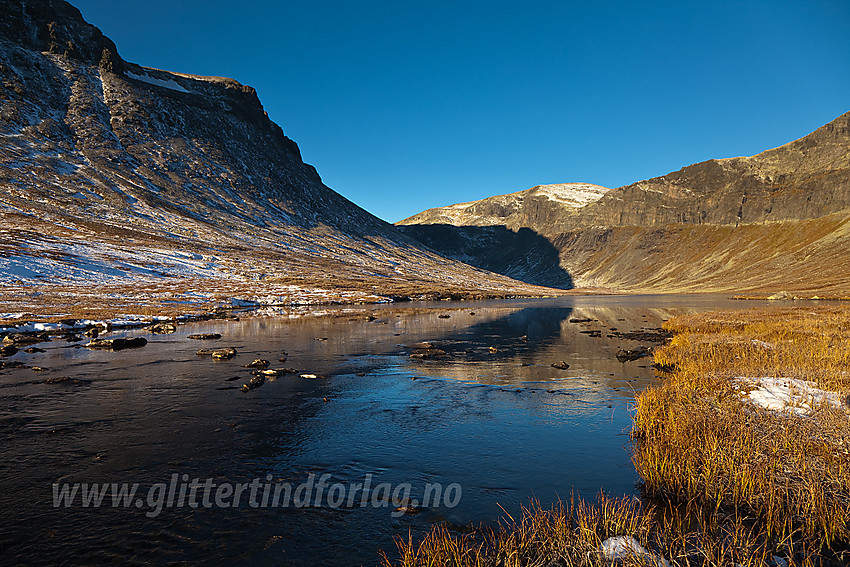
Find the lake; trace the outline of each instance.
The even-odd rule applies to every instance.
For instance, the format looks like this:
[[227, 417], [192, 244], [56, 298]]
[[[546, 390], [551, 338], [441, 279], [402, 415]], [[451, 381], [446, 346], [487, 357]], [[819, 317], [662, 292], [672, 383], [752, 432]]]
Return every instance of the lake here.
[[[174, 334], [153, 335], [143, 330], [116, 332], [105, 336], [146, 336], [147, 346], [118, 352], [90, 350], [57, 338], [35, 346], [46, 352], [20, 353], [6, 359], [46, 369], [7, 368], [0, 373], [0, 547], [10, 564], [84, 565], [174, 563], [277, 565], [375, 565], [380, 551], [395, 552], [394, 538], [420, 535], [438, 521], [460, 528], [515, 515], [534, 498], [545, 506], [574, 494], [591, 498], [602, 489], [613, 495], [636, 495], [639, 478], [632, 467], [629, 444], [630, 412], [635, 392], [659, 382], [648, 358], [622, 363], [615, 358], [618, 349], [652, 344], [618, 337], [617, 333], [655, 329], [676, 313], [751, 308], [755, 303], [718, 296], [580, 296], [538, 300], [414, 303], [293, 309], [272, 313], [240, 313], [240, 320], [182, 324]], [[107, 494], [99, 507], [81, 505], [81, 483], [139, 484], [127, 507]], [[238, 388], [252, 377], [245, 365], [257, 358], [295, 370], [246, 393]], [[222, 362], [194, 354], [199, 348], [234, 346], [238, 355]], [[54, 506], [54, 483], [59, 491], [79, 486], [71, 505]], [[422, 359], [410, 357], [423, 340], [435, 345]], [[222, 339], [201, 341], [187, 338], [192, 333], [221, 333]], [[44, 383], [55, 377], [68, 377], [81, 382]], [[245, 485], [237, 507], [234, 502], [237, 485]], [[569, 364], [567, 370], [552, 367], [561, 360]]]

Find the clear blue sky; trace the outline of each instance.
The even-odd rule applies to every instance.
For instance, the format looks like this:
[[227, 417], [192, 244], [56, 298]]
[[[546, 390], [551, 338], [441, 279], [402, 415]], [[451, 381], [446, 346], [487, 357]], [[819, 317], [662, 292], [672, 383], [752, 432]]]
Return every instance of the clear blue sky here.
[[86, 18], [114, 40], [123, 58], [147, 66], [195, 74], [228, 76], [255, 87], [268, 113], [300, 147], [305, 161], [315, 165], [327, 185], [390, 223], [428, 208], [526, 189], [536, 184], [581, 181], [614, 187], [666, 173], [708, 158], [754, 154], [804, 135], [850, 109], [850, 5], [849, 1], [609, 2], [527, 1], [284, 1], [148, 0], [139, 3], [108, 0], [72, 0]]

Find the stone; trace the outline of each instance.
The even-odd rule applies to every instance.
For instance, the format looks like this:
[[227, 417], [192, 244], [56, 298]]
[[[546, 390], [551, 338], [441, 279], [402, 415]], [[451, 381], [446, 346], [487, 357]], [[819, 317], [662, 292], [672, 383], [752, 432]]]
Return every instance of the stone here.
[[147, 340], [143, 337], [130, 337], [126, 338], [104, 339], [91, 339], [90, 342], [84, 345], [86, 348], [106, 350], [121, 350], [131, 348], [137, 348], [145, 346], [147, 344]]
[[19, 346], [21, 345], [45, 342], [50, 340], [48, 333], [12, 333], [3, 338], [3, 344]]
[[218, 333], [199, 333], [197, 334], [191, 334], [187, 336], [188, 339], [199, 340], [210, 340], [221, 339], [221, 335]]
[[241, 391], [243, 392], [247, 392], [256, 388], [264, 384], [265, 382], [265, 378], [262, 374], [258, 374], [253, 376], [250, 381], [242, 386]]
[[0, 346], [0, 356], [10, 356], [16, 354], [19, 350], [15, 345], [11, 344], [7, 344]]
[[177, 327], [174, 323], [168, 322], [164, 322], [160, 323], [157, 323], [149, 327], [150, 331], [155, 334], [171, 334], [176, 332]]
[[295, 374], [297, 372], [293, 369], [289, 368], [279, 368], [277, 369], [262, 369], [257, 371], [257, 373], [269, 377], [274, 377], [291, 374]]
[[236, 355], [236, 349], [229, 347], [224, 348], [220, 348], [212, 350], [211, 355], [213, 359], [222, 360], [226, 360], [231, 358]]
[[425, 359], [429, 359], [434, 357], [445, 356], [447, 353], [443, 350], [435, 348], [427, 348], [425, 349], [418, 349], [410, 355], [410, 358]]
[[554, 368], [561, 370], [566, 370], [570, 368], [570, 366], [567, 362], [563, 361], [559, 361], [550, 365]]
[[652, 350], [648, 347], [642, 345], [628, 350], [620, 349], [616, 354], [617, 360], [622, 363], [637, 360], [641, 358], [647, 357], [652, 355]]
[[261, 359], [256, 359], [243, 367], [250, 368], [256, 368], [263, 369], [267, 368], [271, 363], [267, 360]]

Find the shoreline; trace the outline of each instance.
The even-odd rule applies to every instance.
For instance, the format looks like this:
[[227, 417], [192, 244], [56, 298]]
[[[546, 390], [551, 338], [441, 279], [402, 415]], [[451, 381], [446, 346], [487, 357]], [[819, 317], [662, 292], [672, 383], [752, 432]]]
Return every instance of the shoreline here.
[[844, 565], [850, 552], [850, 407], [850, 311], [842, 304], [807, 306], [774, 305], [740, 312], [714, 312], [675, 317], [663, 325], [675, 335], [670, 343], [654, 351], [654, 362], [664, 382], [637, 394], [632, 432], [633, 462], [642, 479], [642, 501], [600, 494], [595, 501], [571, 499], [544, 510], [531, 503], [521, 517], [459, 533], [438, 524], [421, 541], [398, 540], [399, 561], [383, 560], [383, 567], [417, 567], [438, 564], [469, 566], [487, 564], [591, 565], [614, 562], [670, 566], [699, 565]]

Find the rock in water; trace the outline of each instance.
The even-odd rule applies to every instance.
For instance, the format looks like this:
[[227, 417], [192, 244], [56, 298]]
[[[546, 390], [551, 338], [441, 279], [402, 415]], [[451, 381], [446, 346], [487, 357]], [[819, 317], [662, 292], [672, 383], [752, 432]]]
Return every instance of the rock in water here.
[[561, 370], [566, 370], [570, 368], [570, 366], [567, 362], [563, 361], [559, 361], [550, 365], [554, 368]]
[[232, 358], [236, 353], [236, 349], [229, 347], [225, 348], [213, 349], [211, 355], [213, 359], [222, 360], [226, 360]]
[[168, 322], [164, 322], [162, 323], [158, 323], [151, 326], [149, 328], [150, 331], [155, 334], [171, 334], [176, 332], [177, 328], [175, 324]]
[[427, 348], [423, 349], [416, 349], [416, 351], [410, 355], [411, 358], [426, 359], [432, 358], [434, 357], [445, 356], [447, 353], [443, 350], [435, 348]]
[[265, 383], [265, 376], [259, 374], [252, 377], [250, 381], [242, 386], [241, 391], [247, 392], [260, 386]]
[[9, 356], [13, 355], [17, 353], [19, 349], [15, 345], [11, 344], [8, 344], [0, 346], [0, 356]]
[[261, 359], [256, 359], [243, 367], [250, 368], [256, 368], [263, 369], [267, 368], [271, 363], [267, 360]]
[[104, 339], [93, 339], [84, 346], [91, 349], [114, 350], [120, 350], [130, 348], [136, 348], [144, 346], [147, 344], [147, 340], [143, 337], [130, 337], [128, 338]]
[[198, 334], [191, 334], [187, 336], [188, 339], [199, 340], [211, 340], [220, 339], [221, 335], [217, 333], [200, 333]]
[[645, 346], [639, 346], [633, 349], [627, 350], [620, 349], [616, 354], [616, 357], [619, 362], [624, 363], [624, 362], [637, 360], [641, 358], [651, 356], [652, 354], [652, 350]]
[[2, 343], [8, 345], [13, 345], [17, 346], [50, 341], [50, 336], [46, 333], [39, 333], [35, 334], [27, 333], [12, 333], [3, 338]]

